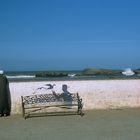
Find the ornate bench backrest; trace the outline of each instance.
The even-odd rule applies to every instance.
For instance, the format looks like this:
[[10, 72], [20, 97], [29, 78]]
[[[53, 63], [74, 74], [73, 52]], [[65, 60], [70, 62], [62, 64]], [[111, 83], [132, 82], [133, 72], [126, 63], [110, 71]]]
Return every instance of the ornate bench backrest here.
[[52, 104], [50, 105], [55, 104], [53, 105], [58, 104], [65, 104], [63, 103], [68, 104], [78, 104], [78, 94], [76, 93], [71, 93], [69, 94], [40, 94], [36, 95], [24, 96], [22, 97], [22, 101], [24, 104], [24, 106], [32, 105], [41, 104], [49, 104], [47, 105]]

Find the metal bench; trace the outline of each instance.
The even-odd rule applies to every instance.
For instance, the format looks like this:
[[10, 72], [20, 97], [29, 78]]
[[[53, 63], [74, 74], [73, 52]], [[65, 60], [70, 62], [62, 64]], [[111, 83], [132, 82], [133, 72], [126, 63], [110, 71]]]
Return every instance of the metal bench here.
[[40, 94], [25, 96], [21, 96], [22, 104], [22, 110], [23, 116], [25, 119], [29, 117], [49, 115], [70, 115], [75, 114], [83, 116], [82, 107], [83, 107], [82, 100], [79, 96], [79, 94], [78, 93], [58, 94], [53, 93], [51, 94]]

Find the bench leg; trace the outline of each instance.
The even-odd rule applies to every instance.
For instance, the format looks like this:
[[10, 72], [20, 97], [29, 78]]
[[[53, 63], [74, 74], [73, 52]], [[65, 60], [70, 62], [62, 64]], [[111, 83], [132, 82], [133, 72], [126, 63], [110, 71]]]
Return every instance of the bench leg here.
[[84, 114], [82, 110], [83, 105], [82, 105], [81, 101], [78, 105], [78, 112], [77, 110], [78, 115], [79, 115], [83, 116]]
[[21, 95], [22, 105], [22, 115], [26, 120], [25, 114], [25, 110], [23, 101], [23, 97]]
[[82, 98], [81, 100], [78, 93], [77, 92], [78, 105], [78, 112], [77, 110], [78, 115], [79, 115], [83, 116], [84, 114], [82, 111], [83, 106], [82, 102]]
[[84, 114], [81, 108], [78, 107], [78, 109], [77, 114], [81, 116], [84, 116]]

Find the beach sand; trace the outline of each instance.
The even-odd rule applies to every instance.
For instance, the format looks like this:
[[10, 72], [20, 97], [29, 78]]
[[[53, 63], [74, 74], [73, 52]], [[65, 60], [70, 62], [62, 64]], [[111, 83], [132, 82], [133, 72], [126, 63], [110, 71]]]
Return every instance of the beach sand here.
[[30, 118], [26, 120], [23, 119], [21, 115], [15, 115], [5, 118], [0, 118], [0, 139], [5, 140], [60, 140], [140, 140], [140, 110], [138, 109], [126, 109], [122, 110], [104, 110], [88, 111], [84, 112], [86, 113], [84, 117], [76, 116], [78, 115], [72, 116], [60, 116], [42, 117]]

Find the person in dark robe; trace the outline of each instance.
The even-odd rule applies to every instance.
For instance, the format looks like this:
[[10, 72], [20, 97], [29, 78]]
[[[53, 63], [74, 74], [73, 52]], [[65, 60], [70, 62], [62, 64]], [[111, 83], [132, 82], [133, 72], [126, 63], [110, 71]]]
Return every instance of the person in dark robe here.
[[6, 77], [7, 76], [5, 76], [3, 71], [0, 71], [0, 117], [5, 116], [6, 116], [10, 115], [10, 111], [9, 98], [9, 93], [8, 88], [9, 86], [8, 81]]

